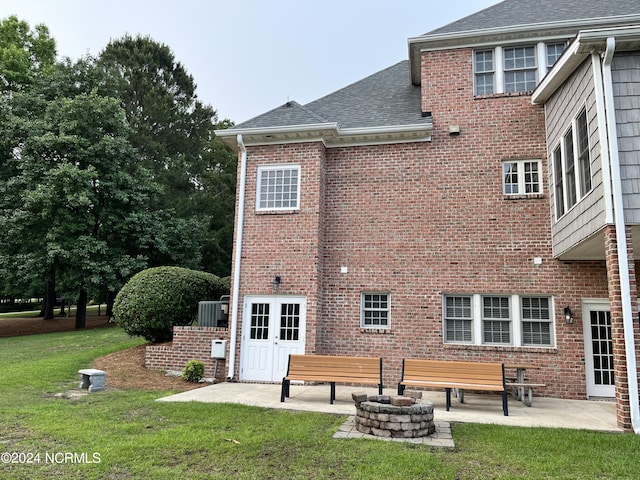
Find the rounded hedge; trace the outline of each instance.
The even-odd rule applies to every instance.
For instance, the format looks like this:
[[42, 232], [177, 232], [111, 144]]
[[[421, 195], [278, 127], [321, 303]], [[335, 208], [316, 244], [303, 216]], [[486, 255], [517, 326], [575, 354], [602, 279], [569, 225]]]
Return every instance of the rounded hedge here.
[[221, 278], [209, 273], [178, 267], [155, 267], [140, 272], [133, 276], [117, 294], [113, 308], [115, 322], [131, 336], [140, 336], [153, 343], [171, 340], [173, 335], [173, 326], [189, 325], [197, 318], [198, 302], [206, 300], [218, 300], [221, 296], [229, 293], [229, 278]]

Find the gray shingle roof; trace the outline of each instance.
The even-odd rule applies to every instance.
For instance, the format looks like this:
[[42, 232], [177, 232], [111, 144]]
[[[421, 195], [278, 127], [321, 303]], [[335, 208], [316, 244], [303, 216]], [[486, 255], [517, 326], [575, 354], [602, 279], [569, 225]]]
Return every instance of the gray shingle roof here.
[[425, 35], [453, 33], [486, 29], [567, 21], [578, 21], [587, 19], [613, 17], [640, 14], [640, 0], [506, 0], [473, 14], [426, 33]]
[[431, 118], [422, 117], [421, 110], [420, 87], [411, 85], [409, 71], [409, 62], [405, 60], [330, 94], [303, 106], [293, 101], [276, 108], [264, 114], [237, 125], [233, 129], [261, 128], [268, 127], [302, 125], [309, 125], [321, 123], [337, 123], [340, 128], [364, 128], [382, 126], [393, 126], [429, 123]]

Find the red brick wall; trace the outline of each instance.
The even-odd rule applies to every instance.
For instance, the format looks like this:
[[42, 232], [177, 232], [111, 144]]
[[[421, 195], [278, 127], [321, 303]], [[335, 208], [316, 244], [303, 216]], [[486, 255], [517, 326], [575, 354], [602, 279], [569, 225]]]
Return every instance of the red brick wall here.
[[[315, 351], [318, 312], [320, 308], [320, 287], [322, 279], [322, 263], [324, 204], [325, 146], [319, 142], [255, 147], [248, 147], [245, 214], [241, 274], [240, 299], [247, 295], [273, 295], [272, 281], [277, 274], [282, 278], [277, 294], [286, 295], [307, 295], [306, 316], [307, 327], [306, 344], [307, 352]], [[256, 212], [256, 176], [258, 166], [291, 163], [301, 164], [301, 185], [300, 207], [298, 211], [270, 213]], [[243, 301], [238, 304], [238, 339], [242, 331]], [[239, 344], [235, 353], [238, 365], [240, 361]]]
[[174, 335], [172, 344], [147, 346], [145, 354], [145, 367], [154, 370], [158, 370], [182, 372], [187, 362], [193, 359], [202, 361], [205, 365], [205, 377], [221, 380], [226, 379], [226, 359], [211, 359], [211, 352], [212, 340], [228, 340], [228, 330], [224, 328], [177, 326], [173, 328]]
[[[240, 295], [272, 293], [271, 280], [276, 274], [282, 276], [281, 294], [307, 295], [307, 353], [384, 356], [385, 383], [391, 387], [399, 380], [402, 357], [484, 360], [534, 364], [542, 368], [527, 373], [530, 380], [548, 385], [537, 393], [564, 398], [586, 398], [581, 298], [608, 298], [605, 262], [563, 262], [552, 258], [544, 110], [525, 95], [506, 95], [479, 99], [473, 98], [472, 50], [461, 49], [453, 51], [423, 53], [423, 110], [432, 112], [434, 129], [432, 142], [335, 148], [326, 150], [320, 143], [249, 147], [245, 224]], [[525, 348], [442, 344], [442, 293], [524, 295], [550, 295], [554, 297], [557, 348]], [[263, 215], [255, 213], [256, 165], [270, 163], [296, 162], [302, 165], [302, 208], [297, 214]], [[537, 198], [515, 199], [503, 197], [501, 162], [506, 159], [541, 159], [543, 168], [543, 194]], [[391, 329], [374, 332], [360, 328], [360, 292], [379, 290], [391, 293]], [[572, 325], [564, 323], [563, 308], [569, 304], [576, 320]], [[449, 125], [460, 125], [461, 135], [449, 136]], [[534, 256], [543, 258], [542, 265], [533, 265]], [[341, 266], [348, 267], [348, 273], [341, 273]]]

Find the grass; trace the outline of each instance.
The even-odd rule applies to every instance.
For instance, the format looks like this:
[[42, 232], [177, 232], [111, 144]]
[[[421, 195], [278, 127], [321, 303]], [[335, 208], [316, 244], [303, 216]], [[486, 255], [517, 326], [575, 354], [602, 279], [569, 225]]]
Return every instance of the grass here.
[[528, 428], [467, 424], [454, 425], [455, 449], [433, 449], [429, 447], [369, 440], [336, 440], [331, 437], [345, 418], [323, 414], [286, 412], [230, 404], [158, 403], [154, 399], [172, 392], [152, 392], [129, 389], [100, 392], [74, 399], [57, 396], [78, 386], [78, 368], [88, 367], [94, 358], [142, 343], [128, 337], [116, 328], [0, 339], [0, 453], [39, 455], [39, 463], [25, 464], [0, 463], [0, 478], [7, 479], [219, 479], [229, 478], [262, 479], [460, 479], [567, 478], [571, 479], [614, 478], [637, 478], [640, 465], [640, 437], [634, 435], [555, 429]]

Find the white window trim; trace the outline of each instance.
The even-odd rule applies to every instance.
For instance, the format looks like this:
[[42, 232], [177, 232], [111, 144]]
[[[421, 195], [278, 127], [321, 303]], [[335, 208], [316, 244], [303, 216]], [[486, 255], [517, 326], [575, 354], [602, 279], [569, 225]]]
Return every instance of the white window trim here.
[[[453, 345], [466, 345], [529, 348], [554, 349], [557, 343], [556, 336], [556, 328], [554, 298], [550, 295], [541, 294], [521, 295], [491, 294], [480, 294], [450, 293], [448, 294], [443, 294], [441, 299], [442, 309], [442, 336], [444, 344]], [[522, 339], [522, 326], [523, 320], [522, 316], [521, 301], [523, 297], [529, 297], [549, 298], [551, 340], [551, 344], [547, 345], [524, 345]], [[483, 337], [483, 297], [506, 297], [510, 299], [510, 325], [511, 343], [485, 343]], [[460, 296], [471, 297], [472, 319], [472, 342], [454, 341], [446, 341], [446, 296]]]
[[504, 48], [515, 48], [520, 47], [533, 46], [535, 50], [534, 54], [536, 61], [536, 73], [537, 71], [536, 85], [538, 85], [552, 67], [547, 64], [547, 45], [554, 44], [566, 43], [566, 41], [559, 40], [547, 42], [527, 43], [489, 47], [480, 47], [472, 51], [473, 59], [472, 57], [474, 88], [473, 86], [474, 96], [477, 96], [476, 91], [475, 51], [494, 50], [494, 94], [505, 94], [505, 88], [504, 53]]
[[[361, 291], [360, 314], [360, 328], [367, 329], [387, 329], [391, 328], [391, 294], [387, 291]], [[387, 325], [365, 325], [365, 295], [386, 295], [387, 299], [387, 307], [385, 311], [387, 312]]]
[[[502, 162], [502, 194], [507, 197], [526, 196], [535, 196], [543, 194], [542, 167], [542, 162], [538, 159], [507, 159]], [[504, 164], [507, 163], [514, 163], [518, 164], [518, 193], [505, 193], [505, 183]], [[527, 193], [526, 190], [525, 175], [525, 171], [524, 167], [525, 163], [536, 163], [538, 168], [538, 183], [539, 191]]]
[[[275, 164], [271, 165], [260, 165], [257, 167], [256, 178], [256, 211], [261, 212], [290, 211], [296, 211], [300, 209], [301, 197], [300, 199], [301, 183], [301, 168], [299, 164]], [[260, 207], [260, 198], [261, 180], [262, 172], [272, 170], [270, 171], [285, 170], [297, 170], [298, 174], [297, 191], [297, 201], [295, 207]]]
[[[553, 146], [549, 157], [553, 166], [552, 171], [554, 175], [553, 182], [555, 219], [557, 221], [565, 216], [578, 205], [585, 196], [593, 190], [593, 173], [591, 170], [591, 189], [586, 192], [582, 191], [579, 157], [578, 130], [577, 119], [583, 111], [588, 112], [585, 103], [577, 109], [575, 114], [572, 118], [569, 126], [563, 131], [558, 140]], [[565, 139], [570, 131], [572, 134], [572, 142], [574, 167], [574, 186], [576, 194], [576, 202], [570, 206], [568, 204], [567, 188], [566, 161], [567, 156]], [[557, 215], [558, 211], [557, 205], [558, 199], [555, 193], [556, 177], [555, 179], [556, 165], [556, 159], [554, 153], [557, 149], [559, 145], [561, 153], [561, 167], [563, 175], [562, 182], [564, 209], [564, 213], [560, 216]], [[591, 139], [589, 133], [589, 119], [587, 113], [587, 133], [588, 151], [591, 152]], [[589, 154], [589, 160], [591, 163], [591, 154]]]

